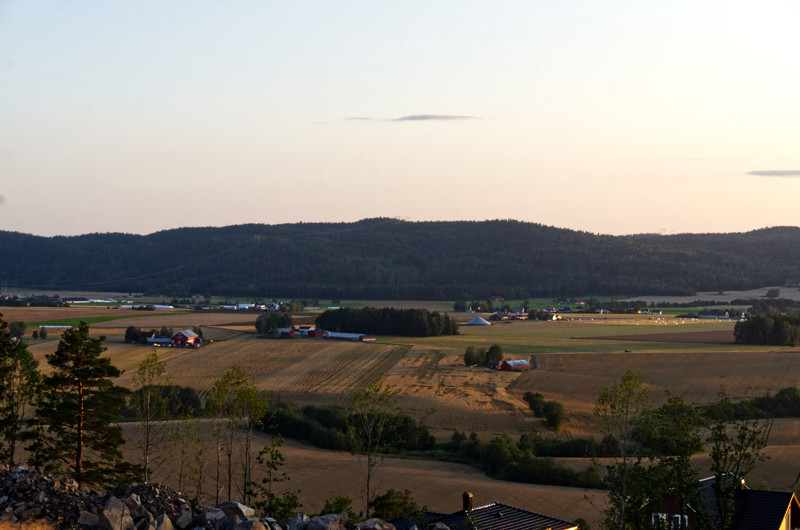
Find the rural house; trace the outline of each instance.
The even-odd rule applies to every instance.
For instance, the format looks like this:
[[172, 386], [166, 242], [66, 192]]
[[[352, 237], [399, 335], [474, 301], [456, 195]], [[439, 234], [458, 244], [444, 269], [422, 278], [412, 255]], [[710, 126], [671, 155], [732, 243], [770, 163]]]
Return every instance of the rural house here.
[[[734, 488], [733, 495], [734, 504], [730, 530], [788, 530], [800, 527], [800, 503], [793, 492], [784, 492], [749, 489], [742, 479], [731, 478], [729, 487]], [[668, 496], [664, 499], [660, 513], [653, 513], [651, 517], [653, 523], [662, 522], [668, 528], [694, 528], [698, 526], [696, 512], [690, 505], [682, 508], [676, 499]], [[701, 487], [701, 495], [704, 501], [706, 515], [713, 528], [721, 528], [722, 521], [718, 512], [714, 489], [716, 480], [714, 476], [700, 481]]]
[[577, 524], [497, 502], [474, 508], [472, 506], [473, 494], [468, 492], [463, 494], [463, 509], [459, 511], [449, 514], [426, 512], [418, 516], [400, 518], [390, 521], [397, 530], [409, 530], [414, 526], [423, 527], [419, 524], [421, 519], [425, 527], [439, 527], [443, 525], [452, 530], [482, 530], [539, 529], [562, 530], [577, 530]]

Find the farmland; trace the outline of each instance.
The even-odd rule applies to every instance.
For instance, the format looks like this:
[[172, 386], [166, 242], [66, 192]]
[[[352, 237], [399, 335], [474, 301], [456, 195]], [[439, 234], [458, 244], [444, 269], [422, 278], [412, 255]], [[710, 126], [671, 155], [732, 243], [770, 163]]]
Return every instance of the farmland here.
[[[203, 392], [232, 365], [239, 365], [260, 389], [271, 391], [278, 400], [300, 404], [345, 404], [351, 394], [381, 372], [394, 392], [396, 404], [420, 421], [424, 420], [440, 441], [447, 440], [454, 430], [478, 433], [484, 440], [505, 433], [514, 438], [535, 432], [548, 436], [548, 431], [531, 414], [521, 396], [530, 389], [563, 404], [568, 416], [559, 436], [598, 435], [591, 411], [601, 390], [628, 369], [636, 370], [659, 400], [667, 389], [693, 402], [710, 402], [722, 387], [735, 399], [759, 396], [798, 384], [800, 377], [800, 349], [733, 345], [732, 322], [682, 320], [669, 317], [604, 315], [558, 322], [517, 322], [486, 327], [461, 327], [461, 335], [420, 339], [381, 337], [374, 343], [331, 342], [318, 340], [271, 340], [256, 337], [253, 326], [254, 316], [228, 313], [165, 314], [130, 312], [128, 318], [93, 323], [92, 332], [106, 336], [107, 355], [124, 371], [120, 384], [131, 386], [133, 373], [149, 348], [123, 343], [124, 329], [131, 324], [146, 329], [164, 326], [180, 329], [197, 325], [216, 342], [200, 349], [161, 349], [157, 352], [176, 382]], [[453, 464], [387, 459], [381, 476], [386, 488], [411, 488], [434, 510], [452, 511], [458, 508], [461, 490], [473, 489], [479, 502], [501, 501], [564, 518], [585, 517], [590, 523], [597, 520], [604, 500], [601, 492], [591, 492], [587, 501], [582, 490], [506, 483], [489, 479], [473, 468]], [[315, 450], [293, 442], [286, 446], [287, 470], [293, 477], [291, 488], [300, 488], [306, 508], [312, 510], [332, 492], [358, 497], [357, 461], [351, 455]], [[752, 477], [776, 489], [790, 486], [800, 470], [800, 420], [785, 419], [775, 422], [768, 451], [773, 459], [757, 467]], [[464, 366], [462, 358], [466, 346], [486, 347], [495, 343], [502, 345], [508, 359], [535, 356], [536, 370], [519, 374]], [[103, 310], [118, 315], [120, 310], [89, 308], [37, 310], [3, 307], [4, 319], [32, 322], [103, 315]], [[55, 348], [58, 332], [51, 332], [47, 340], [31, 340], [29, 348], [40, 361]], [[316, 469], [336, 474], [337, 480], [313, 480]], [[700, 455], [694, 460], [703, 475], [708, 473], [708, 459]], [[475, 315], [457, 315], [462, 321]]]

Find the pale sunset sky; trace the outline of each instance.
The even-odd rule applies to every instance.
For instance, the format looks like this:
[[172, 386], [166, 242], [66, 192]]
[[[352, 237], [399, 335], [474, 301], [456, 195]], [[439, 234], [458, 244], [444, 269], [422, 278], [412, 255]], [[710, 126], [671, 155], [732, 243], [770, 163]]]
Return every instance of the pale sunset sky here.
[[800, 3], [796, 0], [724, 0], [326, 1], [0, 0], [0, 229], [47, 236], [105, 232], [149, 233], [175, 227], [267, 223], [354, 221], [370, 217], [434, 220], [514, 219], [604, 234], [703, 232], [736, 232], [800, 222]]

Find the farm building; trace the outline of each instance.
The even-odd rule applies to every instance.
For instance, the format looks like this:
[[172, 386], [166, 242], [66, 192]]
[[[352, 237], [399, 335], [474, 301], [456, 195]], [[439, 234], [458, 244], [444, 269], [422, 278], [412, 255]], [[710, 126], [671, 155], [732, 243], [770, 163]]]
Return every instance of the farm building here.
[[324, 338], [327, 332], [325, 330], [315, 329], [310, 329], [307, 333], [307, 337], [312, 338]]
[[189, 329], [185, 329], [176, 333], [171, 340], [173, 347], [199, 347], [201, 342], [200, 337], [196, 333]]
[[507, 313], [493, 313], [489, 318], [490, 321], [508, 321], [513, 320], [513, 316]]
[[466, 323], [465, 325], [470, 326], [486, 326], [491, 325], [491, 323], [479, 316], [478, 316]]
[[531, 367], [529, 362], [525, 360], [511, 360], [507, 361], [503, 360], [498, 363], [497, 368], [498, 370], [507, 371], [525, 371], [530, 370]]
[[173, 344], [173, 339], [169, 338], [165, 338], [147, 337], [146, 342], [147, 345], [151, 345], [155, 347], [171, 347]]
[[377, 337], [368, 335], [356, 333], [324, 332], [327, 334], [323, 337], [331, 340], [360, 341], [365, 342], [368, 341], [375, 341]]
[[704, 310], [698, 312], [698, 318], [713, 319], [729, 319], [729, 312], [722, 310]]
[[277, 338], [296, 338], [296, 332], [294, 328], [277, 328], [274, 337]]

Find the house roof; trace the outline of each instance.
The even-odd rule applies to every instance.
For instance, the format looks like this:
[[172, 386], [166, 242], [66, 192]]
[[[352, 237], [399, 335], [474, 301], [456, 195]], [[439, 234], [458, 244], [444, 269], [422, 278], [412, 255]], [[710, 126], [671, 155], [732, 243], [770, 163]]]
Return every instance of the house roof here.
[[178, 333], [182, 335], [187, 338], [199, 337], [196, 333], [189, 329], [185, 329], [180, 331], [175, 334], [177, 337]]
[[775, 530], [781, 527], [784, 518], [792, 503], [797, 501], [792, 492], [787, 492], [752, 490], [739, 490], [734, 493], [734, 514], [732, 524], [734, 529], [762, 530]]
[[[425, 523], [442, 523], [452, 530], [528, 530], [537, 529], [568, 530], [578, 528], [575, 523], [551, 517], [497, 502], [496, 502], [467, 511], [463, 510], [450, 514], [435, 514], [429, 513], [421, 514]], [[413, 524], [417, 523], [419, 519], [409, 518], [402, 518], [391, 521], [398, 530], [407, 530]], [[437, 515], [440, 517], [428, 517]]]

